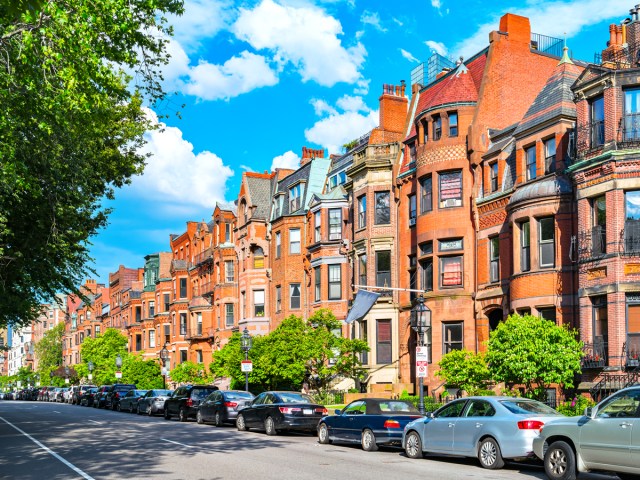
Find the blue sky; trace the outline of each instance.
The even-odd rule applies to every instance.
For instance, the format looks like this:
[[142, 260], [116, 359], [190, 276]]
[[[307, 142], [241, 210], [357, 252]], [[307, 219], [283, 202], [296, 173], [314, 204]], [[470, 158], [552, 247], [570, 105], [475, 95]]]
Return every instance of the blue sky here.
[[367, 0], [185, 0], [185, 15], [170, 19], [176, 32], [170, 44], [171, 60], [164, 72], [165, 89], [176, 94], [149, 114], [165, 115], [180, 109], [183, 118], [170, 117], [163, 132], [148, 133], [146, 150], [152, 153], [144, 174], [116, 193], [110, 225], [92, 240], [91, 253], [100, 282], [108, 283], [108, 275], [122, 264], [128, 267], [143, 267], [145, 254], [169, 250], [169, 234], [184, 232], [187, 220], [209, 220], [216, 201], [231, 201], [236, 199], [243, 170], [262, 172], [277, 166], [296, 167], [303, 146], [327, 149], [328, 153], [339, 153], [340, 146], [378, 125], [378, 100], [383, 83], [398, 84], [404, 79], [410, 84], [410, 71], [434, 51], [454, 59], [471, 56], [488, 44], [488, 32], [498, 29], [499, 18], [507, 12], [528, 16], [533, 32], [566, 39], [574, 57], [592, 62], [594, 53], [606, 47], [609, 23], [617, 23], [626, 17], [634, 1], [609, 0], [554, 1], [408, 0], [385, 1]]

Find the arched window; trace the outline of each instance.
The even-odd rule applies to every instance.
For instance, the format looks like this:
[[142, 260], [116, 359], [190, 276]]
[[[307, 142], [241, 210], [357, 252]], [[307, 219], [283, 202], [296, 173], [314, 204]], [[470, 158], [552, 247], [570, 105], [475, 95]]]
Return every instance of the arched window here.
[[256, 269], [260, 269], [264, 268], [264, 253], [262, 248], [258, 246], [254, 246], [252, 249], [253, 263], [253, 268]]

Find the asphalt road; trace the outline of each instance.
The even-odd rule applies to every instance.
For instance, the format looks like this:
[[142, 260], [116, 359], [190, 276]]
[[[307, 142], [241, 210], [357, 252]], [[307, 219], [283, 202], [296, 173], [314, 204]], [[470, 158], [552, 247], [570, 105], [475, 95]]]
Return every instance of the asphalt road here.
[[[407, 459], [400, 449], [389, 449], [368, 453], [355, 446], [319, 445], [315, 437], [295, 434], [282, 434], [276, 437], [268, 437], [262, 432], [239, 432], [233, 427], [218, 428], [189, 422], [167, 421], [160, 417], [148, 417], [70, 405], [39, 402], [0, 401], [0, 479], [41, 480], [96, 479], [166, 479], [213, 480], [218, 479], [303, 480], [334, 479], [338, 480], [449, 479], [546, 479], [541, 466], [510, 463], [502, 470], [490, 471], [479, 468], [477, 460], [448, 457], [433, 457], [417, 460]], [[582, 475], [581, 480], [612, 480], [618, 477], [602, 475]]]

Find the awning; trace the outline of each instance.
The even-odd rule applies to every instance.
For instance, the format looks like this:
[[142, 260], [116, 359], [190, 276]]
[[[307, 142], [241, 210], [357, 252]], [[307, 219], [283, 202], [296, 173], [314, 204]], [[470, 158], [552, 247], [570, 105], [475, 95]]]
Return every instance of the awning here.
[[354, 321], [358, 321], [365, 317], [376, 302], [380, 295], [379, 293], [372, 292], [360, 289], [357, 293], [351, 308], [346, 319], [346, 323], [353, 323]]

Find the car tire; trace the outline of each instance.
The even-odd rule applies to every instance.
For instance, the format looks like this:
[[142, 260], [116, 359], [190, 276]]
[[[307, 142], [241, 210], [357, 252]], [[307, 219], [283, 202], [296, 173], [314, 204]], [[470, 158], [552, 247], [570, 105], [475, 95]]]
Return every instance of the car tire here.
[[140, 405], [137, 405], [137, 409], [136, 412], [138, 415], [142, 415], [142, 410], [140, 409]]
[[216, 427], [220, 427], [222, 426], [222, 422], [220, 412], [218, 411], [216, 411], [214, 418], [214, 423]]
[[478, 458], [482, 467], [488, 469], [501, 469], [505, 463], [502, 457], [500, 448], [496, 440], [491, 437], [487, 437], [481, 441], [478, 447]]
[[112, 404], [112, 410], [117, 410], [115, 411], [121, 412], [121, 406], [119, 402], [116, 406], [116, 404]]
[[405, 441], [405, 452], [408, 457], [413, 459], [422, 458], [423, 456], [422, 445], [420, 435], [416, 431], [412, 431], [407, 434]]
[[179, 421], [182, 422], [187, 422], [188, 420], [188, 415], [184, 408], [182, 406], [179, 411]]
[[361, 440], [362, 449], [368, 452], [377, 451], [378, 449], [376, 442], [375, 436], [372, 430], [366, 428], [362, 433]]
[[164, 412], [164, 418], [165, 420], [169, 420], [171, 419], [171, 415], [169, 413], [168, 408], [165, 407]]
[[321, 444], [330, 444], [331, 442], [329, 435], [328, 427], [327, 427], [326, 423], [321, 423], [318, 428], [318, 442]]
[[273, 436], [277, 435], [277, 431], [275, 427], [275, 423], [272, 417], [268, 416], [265, 420], [264, 423], [265, 431], [268, 436]]
[[544, 456], [544, 466], [545, 472], [549, 479], [554, 480], [576, 480], [576, 463], [575, 454], [571, 446], [567, 443], [563, 441], [556, 441], [549, 446]]
[[204, 424], [204, 419], [203, 421], [202, 415], [199, 409], [196, 416], [196, 420], [198, 424]]
[[146, 412], [149, 417], [153, 416], [154, 414], [152, 407], [153, 406], [149, 406], [148, 410], [146, 411], [148, 412]]
[[236, 426], [238, 431], [247, 431], [248, 429], [245, 422], [244, 416], [241, 414], [239, 414], [236, 420]]

